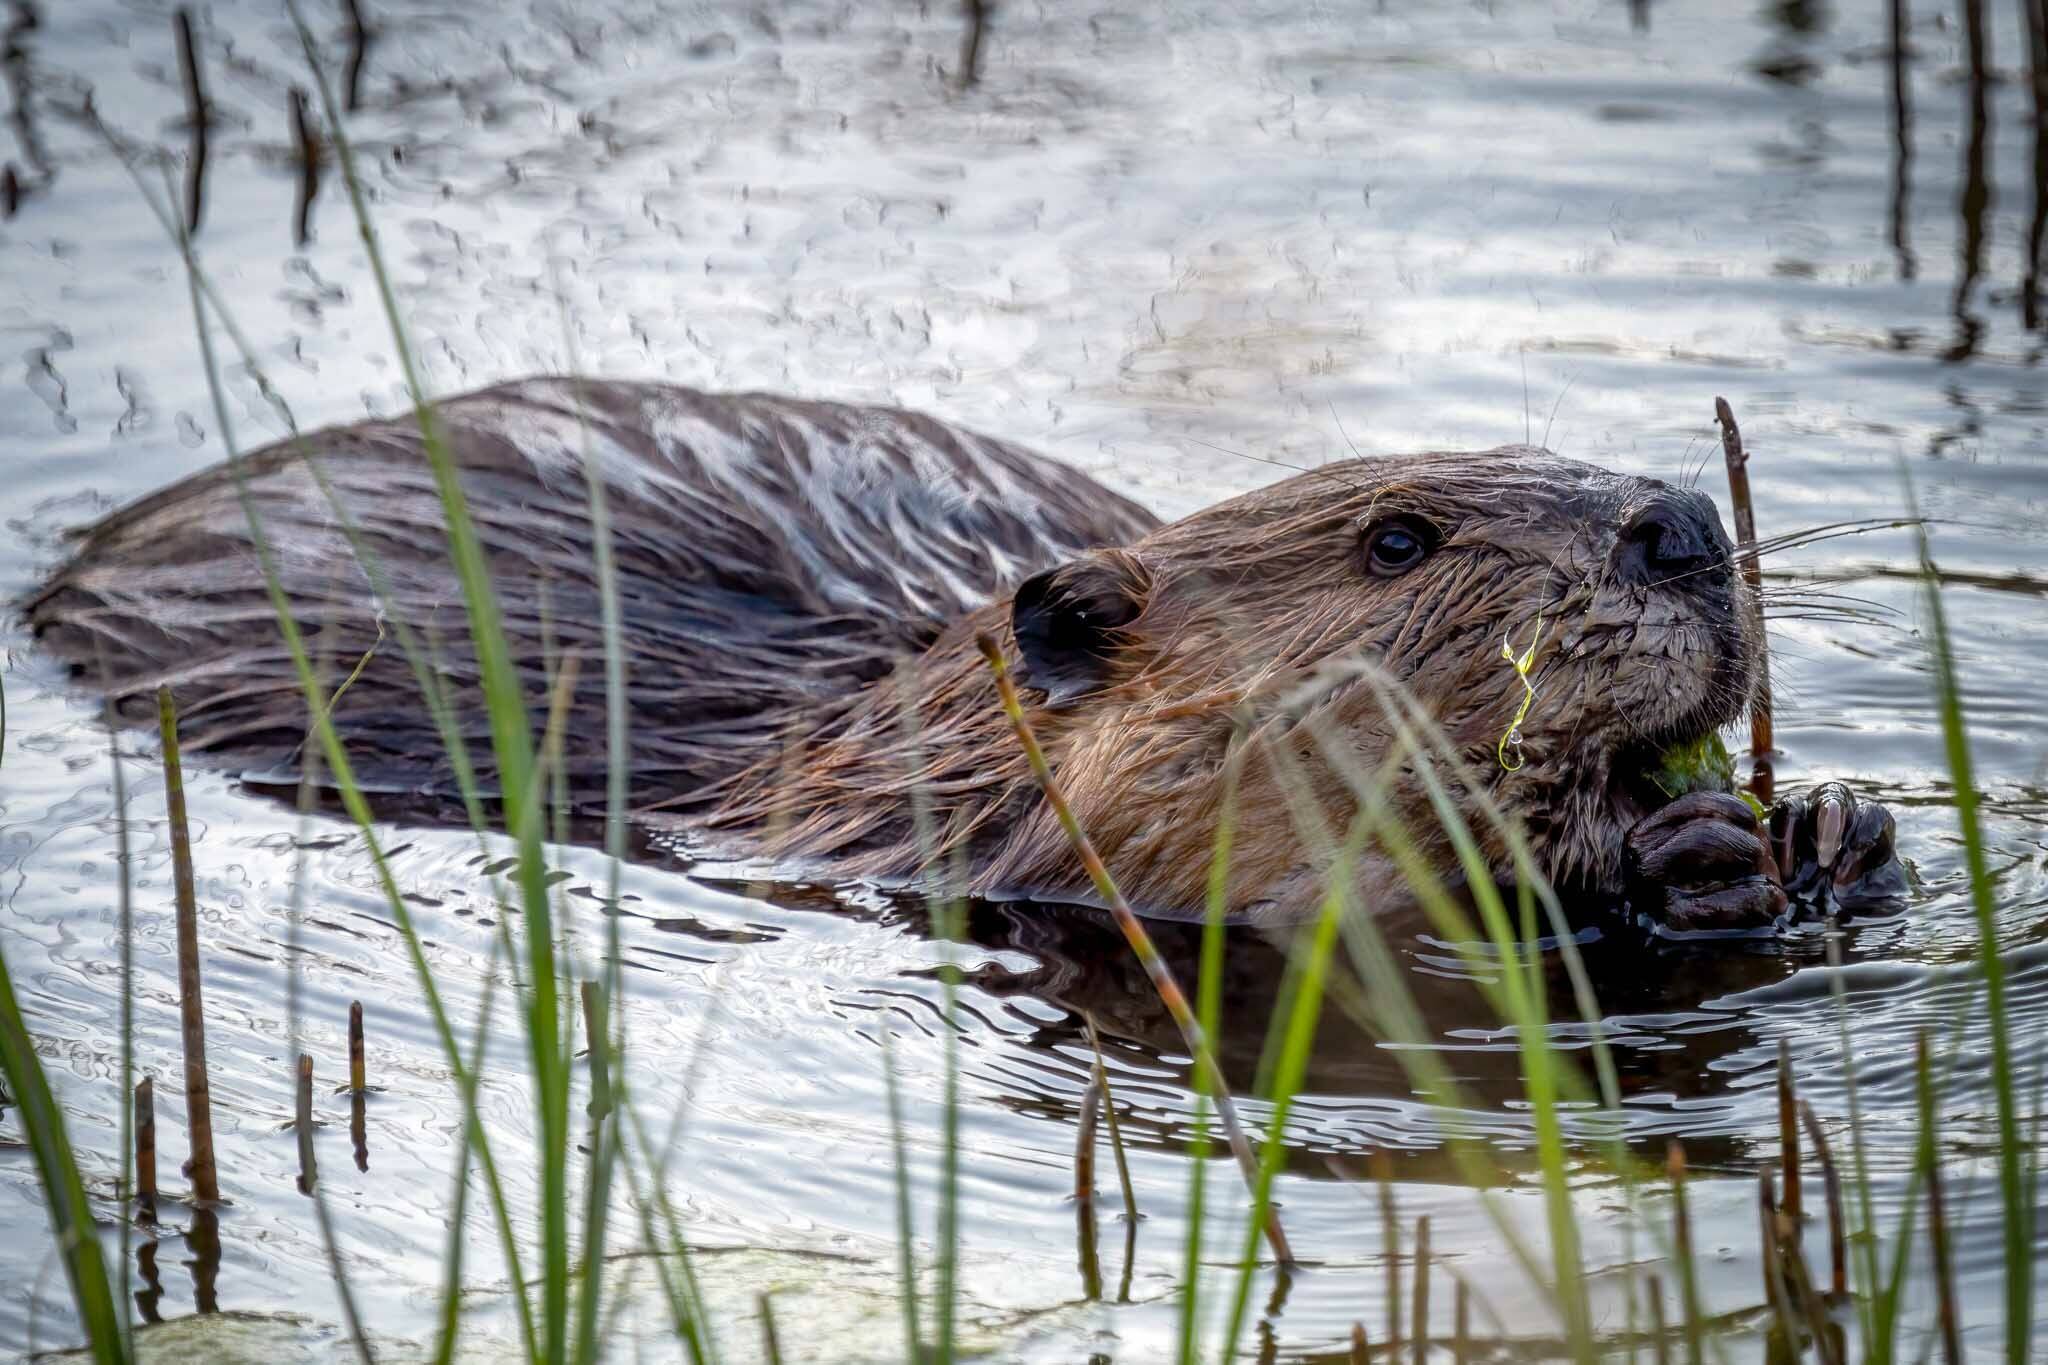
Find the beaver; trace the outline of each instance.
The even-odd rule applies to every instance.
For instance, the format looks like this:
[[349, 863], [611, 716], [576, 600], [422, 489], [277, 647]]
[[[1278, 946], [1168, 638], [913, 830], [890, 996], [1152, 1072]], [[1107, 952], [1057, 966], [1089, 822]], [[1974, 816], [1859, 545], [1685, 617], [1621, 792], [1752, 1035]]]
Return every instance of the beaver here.
[[[1386, 799], [1447, 879], [1460, 868], [1415, 762], [1393, 762], [1410, 696], [1456, 754], [1450, 786], [1497, 877], [1513, 878], [1509, 846], [1478, 811], [1488, 803], [1517, 822], [1550, 882], [1680, 932], [1750, 930], [1778, 922], [1794, 898], [1889, 899], [1902, 888], [1889, 813], [1836, 787], [1777, 806], [1767, 827], [1729, 791], [1669, 795], [1645, 776], [1663, 752], [1733, 722], [1758, 686], [1764, 623], [1710, 498], [1521, 446], [1334, 461], [1167, 524], [1072, 466], [905, 410], [617, 381], [532, 378], [441, 400], [433, 410], [479, 534], [533, 723], [565, 706], [559, 778], [575, 803], [602, 802], [606, 766], [603, 644], [587, 468], [605, 485], [626, 651], [631, 800], [643, 819], [679, 823], [708, 849], [742, 852], [843, 877], [910, 883], [951, 867], [975, 896], [1089, 902], [1088, 884], [1012, 737], [975, 638], [993, 631], [1017, 666], [1031, 718], [1073, 806], [1131, 902], [1153, 916], [1199, 916], [1224, 801], [1236, 803], [1226, 909], [1238, 923], [1298, 923], [1322, 900], [1334, 830], [1357, 809], [1360, 772], [1386, 772]], [[379, 796], [452, 795], [458, 780], [423, 688], [439, 692], [454, 730], [475, 750], [490, 728], [422, 429], [411, 413], [287, 440], [165, 488], [79, 532], [73, 554], [23, 605], [34, 635], [127, 717], [150, 716], [159, 684], [181, 699], [185, 749], [266, 784], [293, 780], [308, 709], [276, 621], [242, 495], [257, 515], [282, 593], [312, 649], [348, 682], [331, 711], [360, 783]], [[1371, 845], [1353, 873], [1369, 904], [1401, 884], [1385, 851]], [[1528, 649], [1531, 701], [1511, 661]], [[488, 790], [488, 754], [471, 755]]]

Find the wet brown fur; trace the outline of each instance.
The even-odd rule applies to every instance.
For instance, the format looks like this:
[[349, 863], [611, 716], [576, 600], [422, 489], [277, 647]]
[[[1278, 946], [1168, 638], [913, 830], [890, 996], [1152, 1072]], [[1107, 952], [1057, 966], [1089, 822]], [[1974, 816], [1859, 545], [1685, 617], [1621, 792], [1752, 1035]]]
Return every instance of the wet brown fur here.
[[[1616, 569], [1623, 530], [1652, 502], [1691, 494], [1523, 448], [1350, 461], [1296, 476], [1166, 526], [1066, 466], [899, 411], [630, 385], [527, 381], [447, 401], [442, 408], [537, 710], [549, 645], [583, 660], [568, 731], [572, 788], [588, 799], [603, 785], [602, 668], [580, 443], [593, 434], [612, 498], [628, 632], [634, 796], [646, 813], [676, 813], [710, 846], [857, 877], [918, 879], [936, 856], [964, 867], [977, 894], [1084, 898], [1078, 866], [1030, 780], [973, 639], [994, 629], [1017, 657], [1009, 594], [1041, 570], [1125, 594], [1141, 609], [1114, 635], [1097, 687], [1058, 701], [1026, 683], [1035, 725], [1076, 810], [1134, 904], [1159, 915], [1199, 913], [1226, 762], [1240, 773], [1230, 907], [1240, 920], [1291, 921], [1313, 909], [1327, 868], [1323, 844], [1301, 825], [1304, 804], [1340, 830], [1353, 809], [1346, 768], [1375, 769], [1396, 746], [1373, 684], [1345, 665], [1368, 660], [1421, 701], [1498, 803], [1523, 823], [1553, 879], [1611, 892], [1645, 756], [1733, 719], [1749, 699], [1762, 635], [1756, 604], [1726, 563], [1690, 583], [1635, 584]], [[230, 481], [217, 470], [144, 500], [85, 533], [77, 554], [26, 607], [40, 638], [119, 699], [140, 699], [160, 680], [179, 688], [198, 750], [243, 763], [287, 762], [302, 737], [303, 703], [284, 663]], [[402, 791], [446, 790], [451, 778], [409, 672], [389, 643], [372, 650], [380, 610], [431, 633], [465, 734], [482, 733], [463, 620], [410, 419], [326, 431], [307, 438], [391, 580], [376, 593], [292, 445], [253, 455], [248, 469], [297, 614], [343, 672], [368, 650], [372, 662], [335, 712], [371, 780]], [[1426, 522], [1439, 544], [1412, 572], [1381, 578], [1367, 568], [1365, 537], [1390, 516]], [[1542, 625], [1519, 771], [1504, 772], [1494, 753], [1522, 694], [1500, 646], [1522, 647]], [[1413, 772], [1396, 776], [1391, 799], [1419, 835], [1434, 828]], [[1369, 900], [1387, 894], [1389, 867], [1373, 855], [1358, 878]], [[936, 838], [920, 841], [913, 814], [925, 802]]]

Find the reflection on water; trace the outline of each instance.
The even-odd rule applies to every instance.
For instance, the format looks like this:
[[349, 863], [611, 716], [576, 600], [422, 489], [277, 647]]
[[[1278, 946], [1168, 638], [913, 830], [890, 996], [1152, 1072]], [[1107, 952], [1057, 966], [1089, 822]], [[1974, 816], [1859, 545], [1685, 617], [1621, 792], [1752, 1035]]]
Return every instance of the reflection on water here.
[[[2044, 38], [2027, 6], [1864, 4], [1382, 7], [1353, 15], [1284, 2], [1162, 10], [987, 7], [977, 58], [960, 6], [695, 8], [633, 0], [475, 12], [440, 0], [347, 0], [317, 13], [428, 373], [441, 392], [562, 364], [563, 313], [590, 370], [915, 405], [1066, 457], [1171, 516], [1329, 457], [1541, 437], [1564, 453], [1674, 479], [1713, 457], [1715, 393], [1742, 416], [1763, 533], [1899, 513], [1902, 456], [1930, 515], [1971, 706], [2016, 1016], [2037, 1067], [2048, 1035], [2048, 773], [2037, 700], [2048, 649], [2048, 398], [2040, 368]], [[966, 943], [934, 942], [921, 907], [866, 890], [692, 877], [652, 838], [628, 870], [620, 909], [635, 1093], [685, 1119], [673, 1191], [699, 1244], [810, 1259], [807, 1274], [886, 1302], [895, 1237], [883, 1036], [901, 1061], [914, 1197], [929, 1227], [947, 1038], [963, 1058], [967, 1277], [976, 1311], [1017, 1359], [1159, 1359], [1173, 1340], [1193, 1104], [1180, 1044], [1118, 936], [1087, 912], [977, 906]], [[218, 456], [175, 261], [82, 111], [169, 152], [219, 287], [303, 421], [338, 421], [397, 401], [382, 321], [324, 149], [292, 122], [306, 83], [294, 38], [267, 2], [197, 7], [188, 76], [170, 9], [133, 0], [14, 1], [5, 9], [0, 411], [0, 593], [11, 597], [59, 552], [58, 531]], [[1853, 1064], [1883, 1219], [1905, 1202], [1915, 1037], [1928, 1031], [1953, 1083], [1948, 1133], [1964, 1152], [1988, 1139], [1988, 1054], [1946, 764], [1931, 711], [1910, 542], [1896, 528], [1813, 545], [1771, 563], [1778, 582], [1840, 587], [1871, 616], [1774, 622], [1780, 784], [1843, 776], [1894, 808], [1918, 885], [1908, 914], [1847, 926], [1837, 974], [1818, 924], [1740, 951], [1678, 951], [1606, 924], [1582, 936], [1625, 1098], [1620, 1115], [1572, 1114], [1601, 1320], [1621, 1324], [1642, 1254], [1592, 1141], [1614, 1131], [1644, 1153], [1687, 1139], [1709, 1306], [1739, 1313], [1757, 1304], [1754, 1171], [1772, 1156], [1777, 1048], [1841, 1146]], [[293, 1038], [337, 1075], [349, 1001], [366, 1003], [371, 1095], [315, 1094], [321, 1182], [363, 1315], [397, 1337], [428, 1338], [459, 1131], [444, 1060], [358, 837], [336, 822], [316, 828], [301, 942], [284, 924], [298, 839], [290, 812], [211, 776], [193, 788], [224, 1209], [186, 1208], [176, 1177], [128, 1263], [139, 1316], [295, 1311], [333, 1322], [333, 1277], [295, 1176]], [[1387, 1153], [1405, 1228], [1426, 1215], [1439, 1266], [1475, 1287], [1474, 1317], [1540, 1342], [1556, 1331], [1447, 1143], [1481, 1138], [1505, 1215], [1543, 1237], [1517, 1059], [1456, 949], [1411, 924], [1387, 925], [1460, 1103], [1429, 1104], [1361, 999], [1326, 1009], [1304, 1096], [1286, 1119], [1288, 1232], [1317, 1264], [1261, 1283], [1260, 1343], [1281, 1358], [1341, 1349], [1354, 1319], [1383, 1320], [1391, 1256], [1359, 1172]], [[0, 934], [98, 1196], [111, 1197], [119, 1153], [114, 811], [102, 731], [17, 635], [8, 633], [6, 780], [0, 791]], [[435, 827], [395, 834], [393, 859], [461, 1034], [476, 1026], [500, 915], [473, 840]], [[170, 1083], [178, 1073], [162, 802], [142, 740], [128, 737], [137, 884], [138, 1065]], [[0, 1343], [64, 1333], [30, 1166], [0, 1115]], [[1083, 1013], [1098, 1021], [1144, 1221], [1123, 1224], [1106, 1178], [1089, 1225], [1069, 1203], [1075, 1128], [1091, 1059]], [[1233, 933], [1223, 1056], [1249, 1092], [1284, 978], [1285, 945]], [[480, 1097], [529, 1236], [531, 1104], [502, 1014]], [[1966, 1221], [1957, 1247], [1967, 1326], [1995, 1324], [1997, 1241]], [[475, 1330], [506, 1328], [488, 1213], [470, 1201]], [[556, 851], [569, 904], [594, 942], [604, 905], [602, 860], [580, 845]], [[232, 416], [248, 433], [280, 434], [255, 378], [231, 371]], [[304, 969], [304, 1018], [295, 1036], [281, 984], [288, 962]], [[951, 959], [967, 976], [950, 1029], [936, 973]], [[160, 1115], [166, 1171], [184, 1149], [181, 1102]], [[1162, 925], [1167, 951], [1192, 978], [1195, 935]], [[1969, 1166], [1951, 1194], [1966, 1209], [1996, 1196]], [[1574, 1013], [1552, 950], [1552, 1017]], [[1559, 1022], [1556, 1038], [1585, 1057], [1590, 1031]]]

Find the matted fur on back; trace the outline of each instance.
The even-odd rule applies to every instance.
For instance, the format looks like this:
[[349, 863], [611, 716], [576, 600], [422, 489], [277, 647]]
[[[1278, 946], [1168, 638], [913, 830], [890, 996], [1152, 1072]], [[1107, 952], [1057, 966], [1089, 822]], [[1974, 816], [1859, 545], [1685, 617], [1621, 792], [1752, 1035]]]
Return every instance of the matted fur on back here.
[[[652, 383], [525, 379], [445, 400], [435, 406], [486, 553], [536, 729], [544, 719], [553, 671], [575, 663], [563, 765], [577, 800], [594, 801], [604, 782], [604, 660], [584, 451], [597, 461], [608, 489], [628, 660], [632, 787], [636, 803], [691, 804], [779, 743], [797, 717], [829, 713], [965, 612], [1081, 549], [1131, 542], [1158, 524], [1152, 516], [1074, 469], [909, 411], [757, 395], [718, 395]], [[447, 796], [454, 777], [413, 672], [386, 621], [402, 619], [425, 640], [479, 768], [488, 773], [488, 733], [460, 587], [447, 553], [441, 507], [413, 414], [316, 432], [245, 456], [241, 467], [293, 612], [332, 684], [362, 666], [333, 713], [361, 779], [373, 789]], [[37, 638], [135, 719], [150, 713], [159, 683], [177, 694], [187, 749], [280, 778], [295, 769], [307, 708], [272, 609], [233, 474], [221, 465], [147, 497], [79, 533], [75, 553], [23, 607]]]

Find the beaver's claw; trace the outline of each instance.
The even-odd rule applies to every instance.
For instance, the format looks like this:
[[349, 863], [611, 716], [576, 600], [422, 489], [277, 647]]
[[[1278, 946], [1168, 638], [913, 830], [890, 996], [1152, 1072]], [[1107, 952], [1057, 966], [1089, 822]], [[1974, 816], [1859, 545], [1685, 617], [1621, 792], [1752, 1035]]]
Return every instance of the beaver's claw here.
[[1627, 895], [1632, 908], [1669, 932], [1752, 932], [1774, 926], [1793, 903], [1818, 909], [1866, 910], [1900, 904], [1907, 891], [1906, 873], [1894, 849], [1894, 819], [1882, 804], [1859, 800], [1840, 782], [1828, 782], [1803, 795], [1784, 797], [1772, 809], [1767, 829], [1741, 797], [1702, 791], [1679, 798], [1638, 822], [1626, 836], [1624, 856]]
[[1664, 930], [1678, 933], [1751, 932], [1773, 926], [1789, 906], [1771, 844], [1753, 810], [1739, 796], [1702, 790], [1683, 796], [1637, 822], [1626, 835], [1624, 858], [1629, 905]]
[[1858, 799], [1842, 782], [1827, 782], [1804, 794], [1781, 799], [1771, 811], [1768, 835], [1784, 888], [1796, 901], [1822, 909], [1863, 910], [1900, 905], [1908, 889], [1906, 873], [1896, 853], [1894, 820], [1888, 809], [1876, 802]]

